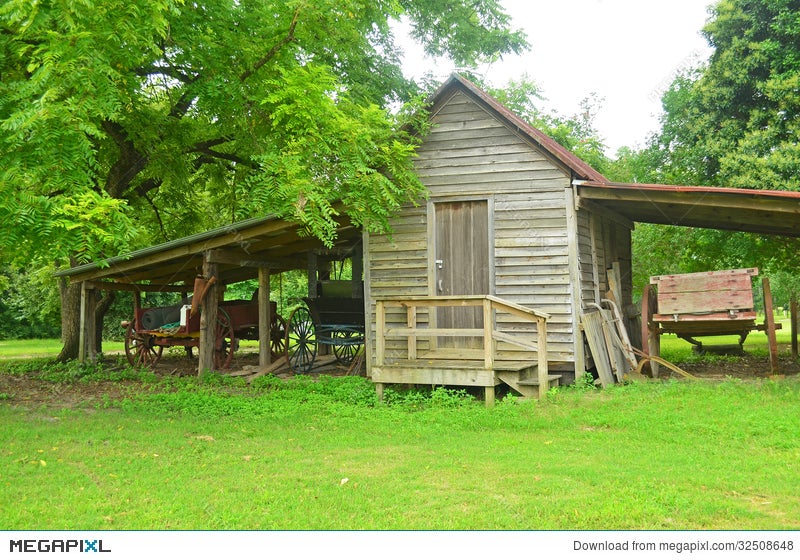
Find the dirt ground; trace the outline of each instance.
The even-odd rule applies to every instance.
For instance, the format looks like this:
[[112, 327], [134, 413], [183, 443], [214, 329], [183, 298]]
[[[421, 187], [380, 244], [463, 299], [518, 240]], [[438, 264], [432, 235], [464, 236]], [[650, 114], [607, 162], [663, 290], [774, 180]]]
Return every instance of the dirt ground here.
[[[42, 379], [37, 373], [17, 374], [0, 373], [0, 402], [29, 409], [45, 406], [52, 408], [89, 408], [109, 400], [117, 400], [144, 390], [144, 385], [137, 381], [110, 381], [58, 383]], [[745, 355], [737, 357], [736, 361], [711, 361], [699, 364], [676, 364], [689, 374], [704, 379], [723, 379], [727, 377], [746, 379], [757, 379], [771, 376], [768, 358]], [[155, 367], [155, 373], [160, 376], [179, 376], [196, 375], [196, 362], [183, 357], [165, 356]], [[257, 358], [253, 356], [243, 356], [234, 364], [233, 373], [242, 374], [249, 371], [256, 371]], [[798, 376], [800, 372], [800, 365], [787, 357], [781, 357], [779, 368], [781, 377]], [[330, 363], [312, 371], [310, 375], [345, 375], [349, 373], [346, 368]], [[662, 365], [660, 378], [684, 378], [681, 374], [671, 372]], [[291, 374], [284, 368], [274, 373], [279, 377], [287, 377]], [[363, 369], [358, 373], [363, 375]]]
[[[139, 381], [88, 381], [82, 380], [66, 383], [58, 383], [42, 378], [41, 374], [34, 372], [22, 374], [10, 374], [3, 372], [0, 364], [0, 404], [4, 403], [31, 409], [43, 406], [55, 408], [89, 408], [109, 400], [118, 400], [146, 390], [145, 384]], [[197, 360], [185, 357], [165, 354], [152, 369], [158, 377], [176, 376], [180, 377], [197, 375]], [[228, 374], [252, 380], [254, 372], [258, 372], [258, 356], [253, 354], [236, 355]], [[314, 364], [321, 364], [308, 374], [313, 377], [321, 375], [333, 375], [364, 374], [363, 369], [352, 370], [327, 360], [323, 357], [318, 357]], [[277, 369], [273, 374], [280, 378], [286, 378], [292, 375], [286, 366]]]

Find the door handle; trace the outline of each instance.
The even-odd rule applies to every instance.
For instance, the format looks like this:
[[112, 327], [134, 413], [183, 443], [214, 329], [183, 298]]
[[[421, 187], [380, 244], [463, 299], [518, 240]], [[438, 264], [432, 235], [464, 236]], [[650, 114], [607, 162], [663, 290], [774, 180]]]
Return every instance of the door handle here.
[[440, 293], [443, 292], [443, 282], [440, 278], [438, 281], [438, 290]]

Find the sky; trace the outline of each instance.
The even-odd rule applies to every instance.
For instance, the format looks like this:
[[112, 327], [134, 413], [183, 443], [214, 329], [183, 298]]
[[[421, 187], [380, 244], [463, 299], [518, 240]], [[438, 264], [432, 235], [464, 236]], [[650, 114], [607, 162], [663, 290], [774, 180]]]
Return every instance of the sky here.
[[[707, 59], [712, 51], [700, 33], [709, 16], [708, 10], [711, 0], [500, 0], [506, 11], [512, 18], [512, 27], [526, 31], [531, 49], [522, 55], [510, 57], [479, 69], [485, 79], [495, 87], [501, 87], [511, 78], [518, 78], [525, 73], [540, 87], [546, 100], [540, 106], [563, 116], [570, 116], [578, 112], [581, 100], [594, 93], [603, 100], [594, 122], [608, 149], [607, 154], [613, 157], [619, 147], [643, 147], [650, 133], [658, 131], [661, 95], [677, 72]], [[445, 62], [427, 59], [413, 48], [406, 48], [407, 74], [416, 78], [430, 70], [443, 81], [455, 68]]]

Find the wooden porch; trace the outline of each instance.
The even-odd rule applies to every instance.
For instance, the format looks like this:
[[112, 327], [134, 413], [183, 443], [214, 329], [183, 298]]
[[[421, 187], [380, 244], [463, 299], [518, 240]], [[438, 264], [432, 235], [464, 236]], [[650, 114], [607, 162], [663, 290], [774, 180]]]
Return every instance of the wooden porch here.
[[[372, 369], [372, 379], [380, 396], [386, 383], [468, 386], [484, 387], [487, 407], [494, 405], [495, 386], [505, 383], [524, 396], [543, 396], [561, 377], [548, 374], [547, 353], [547, 314], [488, 295], [381, 298], [376, 300], [376, 362]], [[445, 327], [437, 325], [437, 309], [456, 308], [476, 308], [480, 314], [480, 328]], [[460, 346], [447, 344], [454, 339], [469, 342]]]

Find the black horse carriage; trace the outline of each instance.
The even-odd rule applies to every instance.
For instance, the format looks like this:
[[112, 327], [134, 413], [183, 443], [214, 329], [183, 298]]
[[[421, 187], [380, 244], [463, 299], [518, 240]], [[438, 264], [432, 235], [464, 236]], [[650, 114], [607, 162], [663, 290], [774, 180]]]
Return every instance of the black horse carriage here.
[[328, 281], [318, 284], [318, 297], [303, 298], [303, 304], [291, 313], [287, 322], [286, 331], [287, 337], [285, 345], [290, 369], [295, 373], [307, 373], [314, 367], [314, 363], [320, 352], [330, 349], [339, 364], [350, 365], [363, 349], [365, 332], [365, 311], [363, 298], [352, 297], [350, 281]]

